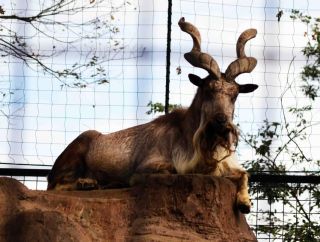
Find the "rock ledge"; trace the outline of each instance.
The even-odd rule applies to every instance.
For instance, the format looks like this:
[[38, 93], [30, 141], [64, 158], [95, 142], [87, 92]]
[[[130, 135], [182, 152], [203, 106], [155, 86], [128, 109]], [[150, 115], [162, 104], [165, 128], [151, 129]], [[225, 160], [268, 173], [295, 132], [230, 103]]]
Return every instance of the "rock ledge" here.
[[234, 207], [236, 194], [235, 184], [226, 179], [200, 175], [149, 175], [140, 180], [138, 184], [131, 188], [88, 191], [59, 192], [55, 191], [37, 191], [29, 190], [16, 180], [9, 178], [0, 178], [0, 241], [30, 242], [37, 241], [83, 241], [168, 241], [172, 242], [179, 241], [239, 241], [257, 241], [246, 221], [244, 216]]

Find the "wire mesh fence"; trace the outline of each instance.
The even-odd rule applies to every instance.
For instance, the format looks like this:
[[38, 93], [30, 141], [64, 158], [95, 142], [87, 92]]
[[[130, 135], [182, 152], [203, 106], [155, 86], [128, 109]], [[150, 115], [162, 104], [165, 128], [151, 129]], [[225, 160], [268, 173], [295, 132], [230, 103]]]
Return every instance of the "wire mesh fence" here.
[[320, 176], [314, 176], [288, 175], [287, 176], [279, 175], [268, 175], [258, 174], [251, 180], [251, 194], [253, 202], [253, 210], [247, 217], [248, 222], [255, 233], [259, 241], [317, 241], [319, 238], [319, 226], [318, 222], [320, 217], [319, 198], [315, 198], [311, 193], [319, 192]]
[[[158, 103], [165, 104], [165, 95], [169, 88], [169, 104], [186, 106], [190, 104], [196, 89], [188, 80], [188, 73], [195, 73], [202, 77], [208, 75], [204, 71], [190, 66], [182, 56], [192, 48], [192, 39], [180, 30], [177, 23], [181, 16], [198, 27], [201, 33], [203, 50], [214, 56], [223, 72], [236, 57], [235, 44], [240, 33], [247, 28], [257, 28], [258, 36], [247, 44], [246, 53], [258, 59], [258, 65], [252, 73], [239, 76], [238, 83], [254, 83], [259, 85], [259, 89], [253, 93], [239, 96], [236, 104], [235, 121], [241, 127], [242, 137], [237, 149], [240, 163], [260, 159], [248, 143], [248, 135], [257, 133], [267, 119], [284, 126], [270, 148], [273, 154], [272, 161], [286, 165], [292, 171], [319, 171], [316, 161], [320, 161], [320, 147], [318, 142], [320, 133], [319, 99], [313, 101], [302, 94], [300, 73], [307, 61], [301, 50], [313, 37], [307, 24], [290, 18], [293, 8], [317, 18], [320, 12], [318, 0], [300, 1], [260, 1], [181, 0], [172, 2], [152, 0], [106, 1], [77, 1], [7, 0], [0, 3], [0, 167], [2, 174], [15, 177], [32, 189], [46, 189], [46, 180], [39, 171], [50, 169], [55, 159], [72, 140], [85, 130], [94, 129], [107, 133], [147, 122], [160, 114], [152, 111], [152, 104]], [[267, 199], [260, 196], [262, 184], [253, 182], [254, 191], [254, 216], [249, 219], [261, 242], [284, 238], [284, 234], [273, 235], [265, 228], [269, 226], [285, 226], [284, 222], [301, 212], [287, 207], [287, 201], [282, 200], [276, 205], [268, 203]], [[300, 129], [304, 136], [291, 142], [293, 132], [285, 127], [298, 127], [304, 119], [309, 127]], [[314, 202], [305, 191], [300, 200], [310, 205], [307, 211], [312, 219], [319, 220], [319, 213], [309, 209]], [[312, 108], [302, 119], [290, 110], [308, 106], [312, 104]], [[21, 174], [6, 174], [5, 169], [22, 169]], [[266, 216], [280, 218], [276, 221], [265, 220]], [[264, 181], [263, 186], [278, 187], [273, 184]], [[32, 174], [24, 174], [34, 169], [41, 169]], [[293, 157], [306, 162], [293, 162]], [[170, 62], [168, 66], [168, 50], [170, 46]], [[171, 12], [171, 25], [168, 16]], [[301, 158], [298, 153], [308, 157]], [[168, 39], [168, 28], [171, 32]], [[293, 187], [298, 186], [291, 181]], [[169, 78], [170, 86], [166, 82]]]
[[[2, 167], [21, 166], [51, 166], [56, 158], [70, 141], [83, 131], [90, 129], [94, 129], [107, 133], [149, 121], [160, 113], [150, 112], [150, 103], [165, 103], [168, 14], [168, 3], [161, 1], [64, 1], [59, 5], [60, 1], [19, 1], [19, 3], [7, 0], [1, 6], [5, 14], [0, 14], [1, 26], [1, 42], [2, 60], [0, 79], [1, 96], [0, 117], [0, 156]], [[265, 1], [230, 1], [226, 2], [214, 1], [186, 1], [174, 1], [172, 7], [170, 85], [170, 104], [189, 106], [196, 89], [188, 80], [187, 74], [193, 73], [205, 76], [205, 72], [192, 67], [184, 60], [183, 54], [189, 51], [192, 45], [190, 37], [179, 29], [177, 23], [181, 15], [198, 27], [202, 35], [202, 46], [205, 51], [213, 55], [223, 71], [236, 56], [235, 45], [238, 36], [244, 29], [255, 27], [258, 31], [257, 37], [248, 44], [247, 53], [258, 59], [258, 65], [252, 73], [239, 76], [238, 83], [256, 83], [260, 88], [252, 94], [239, 95], [235, 112], [235, 123], [239, 124], [243, 134], [255, 133], [266, 119], [295, 126], [299, 123], [296, 116], [289, 113], [290, 108], [310, 104], [310, 100], [302, 95], [300, 88], [299, 77], [306, 60], [301, 51], [309, 39], [307, 25], [298, 21], [293, 21], [290, 17], [291, 10], [296, 8], [315, 17], [320, 10], [316, 1], [281, 1], [277, 2]], [[319, 107], [317, 99], [313, 108], [306, 118], [312, 126], [306, 130], [306, 139], [299, 144], [301, 148], [310, 155], [310, 159], [319, 160], [319, 147], [316, 142], [319, 134]], [[242, 141], [239, 145], [241, 162], [254, 158], [254, 151]], [[283, 129], [277, 142], [281, 145], [288, 141], [288, 133]], [[285, 162], [292, 158], [282, 155], [281, 160]], [[279, 21], [277, 15], [280, 10], [284, 13]], [[301, 166], [292, 169], [301, 170]], [[292, 149], [298, 149], [293, 144]], [[315, 166], [307, 169], [314, 170]]]

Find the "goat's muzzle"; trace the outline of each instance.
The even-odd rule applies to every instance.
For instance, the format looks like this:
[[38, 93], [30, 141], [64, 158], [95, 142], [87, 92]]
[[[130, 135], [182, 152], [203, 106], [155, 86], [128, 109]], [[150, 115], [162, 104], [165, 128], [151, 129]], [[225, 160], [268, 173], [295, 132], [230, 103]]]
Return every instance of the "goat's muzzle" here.
[[209, 144], [209, 149], [214, 150], [216, 146], [216, 145], [220, 145], [225, 147], [225, 148], [229, 149], [232, 145], [237, 144], [238, 140], [238, 130], [236, 126], [230, 120], [225, 114], [217, 114], [214, 119], [206, 123], [205, 128], [204, 130], [206, 143]]
[[217, 113], [214, 120], [219, 123], [224, 124], [226, 123], [228, 119], [227, 115], [226, 115], [222, 113], [218, 113], [218, 115]]
[[219, 136], [222, 137], [227, 137], [231, 131], [232, 134], [234, 129], [235, 128], [233, 124], [229, 120], [229, 119], [226, 114], [221, 113], [217, 113], [219, 114], [216, 114], [213, 120], [207, 123], [207, 125], [206, 130], [209, 131], [213, 132]]

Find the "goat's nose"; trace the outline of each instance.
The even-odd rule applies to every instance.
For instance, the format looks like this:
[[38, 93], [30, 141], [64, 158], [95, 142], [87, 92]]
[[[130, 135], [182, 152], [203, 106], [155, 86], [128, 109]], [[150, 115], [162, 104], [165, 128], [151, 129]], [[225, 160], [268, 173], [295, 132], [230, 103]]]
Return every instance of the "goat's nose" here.
[[223, 124], [227, 122], [227, 116], [226, 115], [222, 113], [219, 113], [216, 115], [216, 119], [218, 123]]

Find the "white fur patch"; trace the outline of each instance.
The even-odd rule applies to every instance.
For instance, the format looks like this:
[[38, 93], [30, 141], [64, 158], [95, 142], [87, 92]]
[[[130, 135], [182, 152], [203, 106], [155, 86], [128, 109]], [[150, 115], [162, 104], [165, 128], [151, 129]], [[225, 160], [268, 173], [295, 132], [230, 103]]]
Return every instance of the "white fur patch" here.
[[212, 172], [214, 176], [226, 176], [231, 175], [232, 171], [245, 171], [245, 170], [238, 162], [237, 156], [234, 150], [230, 155], [229, 153], [224, 147], [220, 146], [218, 146], [216, 151], [214, 155], [214, 158], [219, 161], [216, 170]]
[[[233, 172], [244, 171], [245, 173], [245, 169], [238, 163], [237, 154], [233, 151], [230, 155], [228, 150], [221, 146], [218, 146], [214, 154], [213, 158], [218, 161], [217, 167], [211, 174], [215, 176], [225, 176], [232, 175]], [[178, 174], [184, 174], [192, 172], [195, 168], [200, 161], [199, 158], [201, 157], [196, 157], [196, 152], [193, 156], [192, 159], [184, 152], [178, 149], [173, 151], [173, 162]]]
[[190, 159], [188, 155], [184, 150], [176, 149], [174, 149], [172, 153], [172, 158], [174, 166], [178, 174], [185, 174], [191, 171], [195, 166], [196, 165], [192, 163], [192, 159], [190, 162]]

